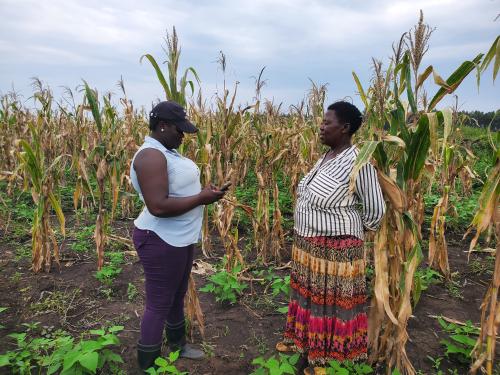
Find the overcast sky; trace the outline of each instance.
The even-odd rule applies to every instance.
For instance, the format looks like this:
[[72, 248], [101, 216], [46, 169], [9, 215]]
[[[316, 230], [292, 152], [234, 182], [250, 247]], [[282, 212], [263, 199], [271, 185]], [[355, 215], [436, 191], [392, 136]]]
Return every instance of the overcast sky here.
[[[36, 76], [48, 84], [59, 98], [63, 85], [75, 89], [84, 79], [101, 92], [111, 91], [119, 94], [116, 84], [122, 75], [128, 95], [136, 105], [150, 107], [152, 102], [165, 96], [148, 61], [139, 62], [141, 54], [150, 53], [160, 62], [165, 60], [163, 49], [165, 32], [176, 26], [182, 48], [181, 67], [193, 66], [200, 76], [204, 96], [210, 99], [222, 85], [223, 75], [216, 61], [221, 50], [227, 57], [226, 81], [231, 86], [240, 81], [238, 103], [250, 102], [254, 94], [254, 78], [265, 65], [263, 76], [267, 83], [262, 92], [263, 96], [286, 106], [300, 102], [310, 88], [310, 79], [319, 84], [328, 83], [328, 102], [351, 96], [356, 104], [360, 104], [351, 72], [355, 71], [366, 88], [371, 76], [371, 57], [379, 58], [387, 65], [392, 43], [418, 21], [419, 9], [423, 9], [426, 22], [436, 28], [422, 67], [432, 64], [445, 80], [463, 61], [486, 52], [500, 31], [500, 0], [372, 0], [325, 0], [321, 1], [283, 0], [232, 0], [193, 1], [147, 0], [140, 1], [122, 0], [0, 0], [0, 95], [16, 89], [30, 105], [30, 78]], [[461, 109], [489, 111], [500, 108], [500, 75], [493, 85], [491, 68], [483, 77], [479, 93], [473, 72], [457, 91]], [[428, 89], [430, 97], [438, 89], [431, 85]]]

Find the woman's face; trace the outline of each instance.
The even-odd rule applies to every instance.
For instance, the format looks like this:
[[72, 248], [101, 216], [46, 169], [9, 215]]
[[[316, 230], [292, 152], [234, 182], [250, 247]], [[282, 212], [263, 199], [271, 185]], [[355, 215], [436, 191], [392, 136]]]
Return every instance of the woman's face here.
[[158, 126], [160, 130], [161, 143], [168, 149], [177, 149], [182, 143], [184, 135], [183, 131], [178, 130], [174, 124], [167, 124], [162, 122]]
[[328, 146], [332, 147], [340, 143], [348, 134], [348, 126], [345, 124], [341, 124], [336, 116], [335, 111], [331, 110], [327, 110], [325, 114], [322, 122], [320, 126], [320, 139], [322, 143]]

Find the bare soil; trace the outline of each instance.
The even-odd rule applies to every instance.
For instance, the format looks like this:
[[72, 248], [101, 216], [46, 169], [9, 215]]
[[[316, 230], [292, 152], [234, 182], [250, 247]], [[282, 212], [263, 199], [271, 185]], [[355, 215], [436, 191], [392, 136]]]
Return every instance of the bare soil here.
[[[0, 245], [0, 307], [9, 307], [0, 317], [5, 328], [0, 330], [0, 353], [12, 347], [12, 341], [6, 334], [23, 331], [22, 322], [41, 322], [39, 326], [61, 328], [76, 336], [83, 332], [111, 324], [122, 325], [126, 328], [119, 334], [121, 344], [118, 351], [125, 361], [124, 369], [127, 374], [138, 374], [135, 355], [135, 345], [139, 337], [140, 322], [144, 301], [144, 279], [141, 265], [135, 256], [129, 255], [121, 273], [113, 282], [110, 290], [94, 277], [96, 266], [94, 254], [70, 250], [69, 241], [62, 245], [60, 273], [55, 266], [50, 274], [33, 274], [30, 270], [30, 260], [26, 257], [18, 258], [19, 248], [30, 243], [30, 235], [13, 239], [4, 233]], [[285, 317], [275, 309], [287, 301], [283, 295], [272, 300], [264, 294], [264, 286], [254, 281], [247, 290], [247, 294], [235, 305], [217, 304], [213, 295], [200, 292], [199, 296], [206, 321], [205, 338], [201, 337], [198, 330], [194, 330], [193, 343], [203, 346], [208, 358], [199, 362], [179, 360], [176, 367], [192, 374], [249, 374], [253, 369], [252, 360], [259, 356], [267, 357], [275, 353], [274, 346], [281, 338]], [[463, 242], [450, 247], [449, 254], [452, 271], [456, 273], [458, 292], [453, 297], [443, 283], [430, 286], [423, 294], [409, 322], [410, 339], [407, 345], [407, 352], [416, 369], [426, 374], [435, 374], [428, 356], [436, 357], [443, 356], [444, 350], [439, 341], [447, 335], [442, 332], [435, 316], [441, 315], [464, 322], [469, 319], [478, 326], [480, 318], [480, 306], [491, 277], [487, 272], [472, 272], [465, 253], [467, 244]], [[445, 360], [443, 368], [456, 368], [459, 374], [466, 374], [467, 367], [457, 362]], [[127, 290], [130, 283], [137, 287], [138, 295], [130, 302]], [[126, 236], [133, 224], [129, 221], [120, 222], [122, 235]], [[206, 283], [206, 276], [194, 274], [198, 289]], [[49, 307], [42, 304], [51, 295], [61, 303]], [[487, 261], [483, 255], [472, 255], [471, 261], [477, 258], [482, 265]], [[284, 276], [290, 271], [285, 269], [276, 272]], [[204, 258], [197, 248], [195, 258]], [[218, 259], [207, 260], [214, 264]]]

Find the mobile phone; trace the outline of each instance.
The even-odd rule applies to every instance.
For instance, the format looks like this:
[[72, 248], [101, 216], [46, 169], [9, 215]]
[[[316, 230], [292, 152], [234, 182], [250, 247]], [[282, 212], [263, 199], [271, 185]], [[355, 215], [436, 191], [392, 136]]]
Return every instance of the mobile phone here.
[[218, 189], [221, 191], [227, 191], [228, 189], [232, 184], [231, 182], [227, 182]]

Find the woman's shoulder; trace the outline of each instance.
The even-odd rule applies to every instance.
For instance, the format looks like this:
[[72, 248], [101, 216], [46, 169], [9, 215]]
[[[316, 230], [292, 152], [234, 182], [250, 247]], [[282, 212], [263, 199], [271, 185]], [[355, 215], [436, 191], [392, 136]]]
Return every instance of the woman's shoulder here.
[[133, 164], [135, 168], [139, 167], [144, 164], [155, 164], [159, 163], [164, 164], [166, 161], [164, 154], [161, 150], [153, 147], [141, 147], [136, 153], [133, 159]]

